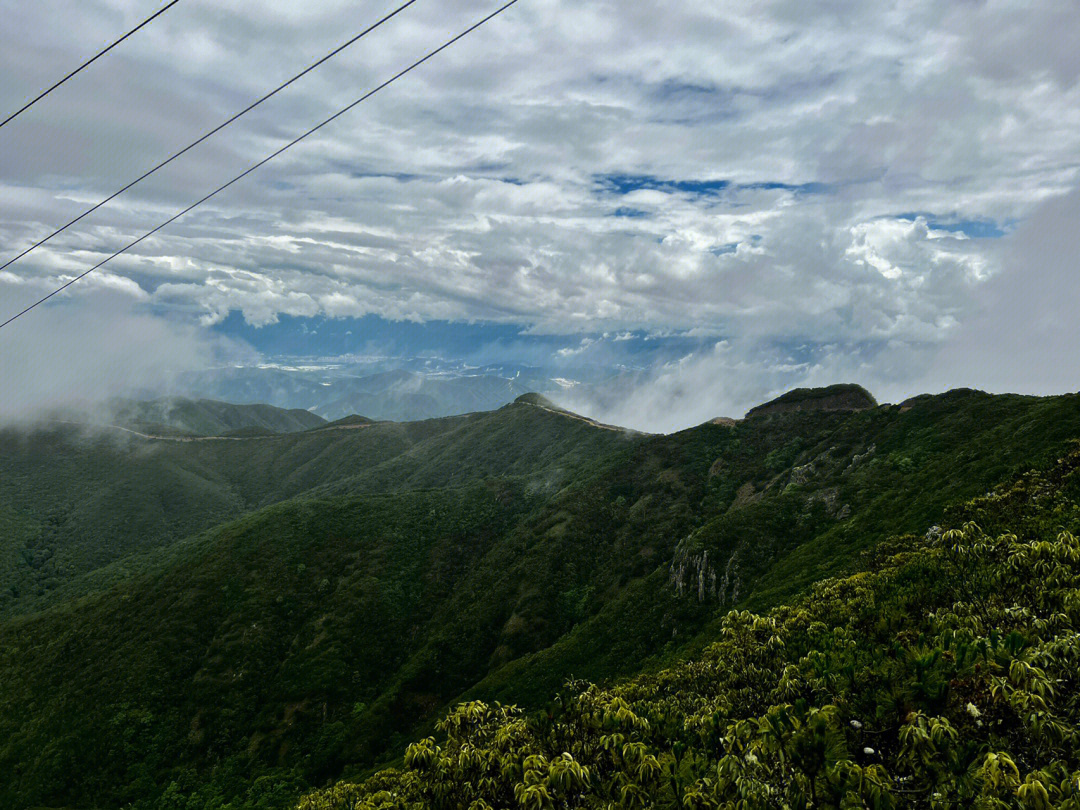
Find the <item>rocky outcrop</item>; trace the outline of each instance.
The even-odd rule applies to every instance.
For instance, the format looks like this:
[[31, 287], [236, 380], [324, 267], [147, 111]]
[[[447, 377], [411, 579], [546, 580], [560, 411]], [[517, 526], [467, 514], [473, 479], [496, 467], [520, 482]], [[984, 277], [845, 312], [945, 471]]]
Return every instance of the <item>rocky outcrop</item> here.
[[871, 394], [859, 385], [849, 384], [843, 384], [826, 387], [795, 389], [769, 402], [751, 409], [747, 414], [747, 418], [785, 413], [812, 411], [860, 411], [877, 407], [876, 401]]
[[718, 577], [718, 572], [710, 558], [708, 550], [694, 552], [687, 549], [685, 544], [681, 542], [670, 567], [669, 583], [673, 585], [679, 598], [694, 595], [699, 603], [714, 599], [723, 604], [737, 602], [740, 594], [741, 580], [739, 573], [739, 551], [732, 553], [724, 567], [723, 575]]
[[676, 593], [680, 598], [689, 593], [696, 593], [698, 602], [704, 602], [707, 597], [715, 597], [717, 592], [717, 573], [709, 559], [708, 549], [697, 553], [690, 553], [684, 545], [680, 544], [670, 568], [669, 582], [675, 587]]
[[844, 521], [852, 515], [852, 509], [850, 504], [840, 502], [840, 488], [835, 486], [819, 490], [810, 495], [806, 503], [808, 509], [820, 504], [828, 515], [837, 520]]
[[734, 427], [738, 424], [737, 420], [730, 417], [716, 417], [709, 420], [708, 424], [730, 427]]
[[876, 451], [876, 445], [872, 444], [862, 453], [853, 455], [852, 459], [844, 471], [844, 475], [862, 464], [873, 456]]
[[740, 591], [741, 581], [739, 576], [738, 553], [736, 550], [729, 559], [719, 586], [718, 599], [721, 604], [729, 603], [733, 604], [738, 602]]

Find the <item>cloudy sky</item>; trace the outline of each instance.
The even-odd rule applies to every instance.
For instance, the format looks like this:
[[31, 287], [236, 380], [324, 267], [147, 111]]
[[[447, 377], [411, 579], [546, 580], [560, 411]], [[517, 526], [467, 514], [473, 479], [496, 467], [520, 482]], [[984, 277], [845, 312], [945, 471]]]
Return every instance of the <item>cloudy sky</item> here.
[[[1080, 390], [1078, 224], [1080, 204], [1080, 8], [1058, 0], [654, 2], [649, 0], [524, 0], [458, 45], [39, 310], [0, 331], [0, 371], [23, 386], [56, 392], [234, 355], [327, 353], [291, 336], [333, 325], [335, 351], [357, 351], [409, 324], [433, 324], [429, 349], [536, 364], [648, 368], [649, 381], [598, 416], [667, 430], [745, 408], [792, 385], [860, 381], [885, 400], [962, 385], [1039, 393]], [[395, 2], [186, 0], [0, 132], [0, 247], [6, 258], [74, 216], [395, 7]], [[480, 0], [421, 0], [386, 26], [146, 182], [0, 274], [2, 317], [103, 258], [500, 5]], [[5, 114], [156, 8], [152, 0], [0, 0], [0, 107]], [[449, 324], [461, 338], [442, 343]]]

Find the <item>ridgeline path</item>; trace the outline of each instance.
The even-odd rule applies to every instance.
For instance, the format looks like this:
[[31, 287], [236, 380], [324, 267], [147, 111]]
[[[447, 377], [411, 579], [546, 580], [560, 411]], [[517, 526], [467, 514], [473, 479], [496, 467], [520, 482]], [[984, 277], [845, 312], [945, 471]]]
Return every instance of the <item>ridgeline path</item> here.
[[279, 438], [300, 433], [309, 433], [339, 430], [352, 430], [370, 427], [373, 423], [363, 423], [343, 425], [329, 425], [308, 430], [288, 433], [274, 433], [250, 436], [221, 436], [173, 435], [147, 434], [121, 425], [88, 423], [62, 420], [46, 420], [51, 423], [68, 425], [91, 429], [100, 429], [105, 428], [123, 432], [145, 440], [185, 442], [228, 441], [242, 441], [261, 440]]

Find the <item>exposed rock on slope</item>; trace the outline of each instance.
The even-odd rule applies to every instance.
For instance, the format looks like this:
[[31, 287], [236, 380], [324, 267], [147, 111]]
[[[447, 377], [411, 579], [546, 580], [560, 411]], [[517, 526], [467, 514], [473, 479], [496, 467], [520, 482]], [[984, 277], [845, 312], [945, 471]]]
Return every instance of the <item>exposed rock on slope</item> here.
[[709, 420], [708, 424], [726, 426], [733, 427], [738, 424], [737, 420], [730, 417], [725, 417], [721, 416]]
[[705, 602], [706, 596], [715, 597], [717, 590], [717, 573], [709, 559], [708, 550], [693, 553], [686, 548], [684, 543], [679, 545], [669, 570], [669, 581], [675, 588], [678, 596], [682, 597], [696, 588], [698, 602]]
[[876, 407], [877, 403], [873, 396], [861, 386], [853, 384], [839, 384], [821, 388], [807, 388], [795, 389], [769, 402], [752, 409], [747, 413], [747, 417], [806, 411], [857, 411], [870, 409]]

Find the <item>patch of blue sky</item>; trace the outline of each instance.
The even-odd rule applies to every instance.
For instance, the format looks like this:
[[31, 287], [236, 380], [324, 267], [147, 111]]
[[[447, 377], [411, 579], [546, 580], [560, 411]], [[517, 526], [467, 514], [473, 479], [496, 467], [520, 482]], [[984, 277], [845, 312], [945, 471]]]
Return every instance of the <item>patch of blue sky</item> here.
[[736, 184], [724, 179], [685, 179], [663, 178], [652, 175], [638, 174], [610, 174], [596, 176], [595, 181], [601, 189], [620, 195], [624, 195], [641, 190], [652, 190], [670, 193], [683, 193], [701, 197], [730, 196], [734, 193], [744, 191], [779, 190], [802, 196], [831, 193], [836, 187], [832, 184], [814, 181], [803, 183], [791, 183], [776, 181], [767, 181]]
[[739, 184], [736, 189], [745, 191], [760, 190], [778, 190], [787, 191], [799, 195], [825, 194], [834, 190], [835, 185], [822, 182], [809, 182], [797, 184], [773, 181]]
[[727, 244], [717, 245], [709, 248], [709, 252], [717, 256], [727, 255], [735, 253], [737, 251], [739, 243], [737, 242], [725, 243]]
[[626, 174], [597, 175], [596, 180], [600, 188], [622, 195], [641, 190], [652, 190], [668, 192], [681, 192], [699, 195], [716, 195], [731, 187], [730, 180], [688, 180], [666, 179], [650, 175]]
[[1015, 223], [1009, 222], [999, 223], [990, 219], [967, 219], [952, 217], [940, 217], [930, 212], [905, 212], [894, 216], [898, 219], [912, 221], [920, 217], [925, 219], [928, 227], [934, 230], [944, 231], [961, 234], [973, 239], [987, 239], [1000, 238], [1006, 235]]

